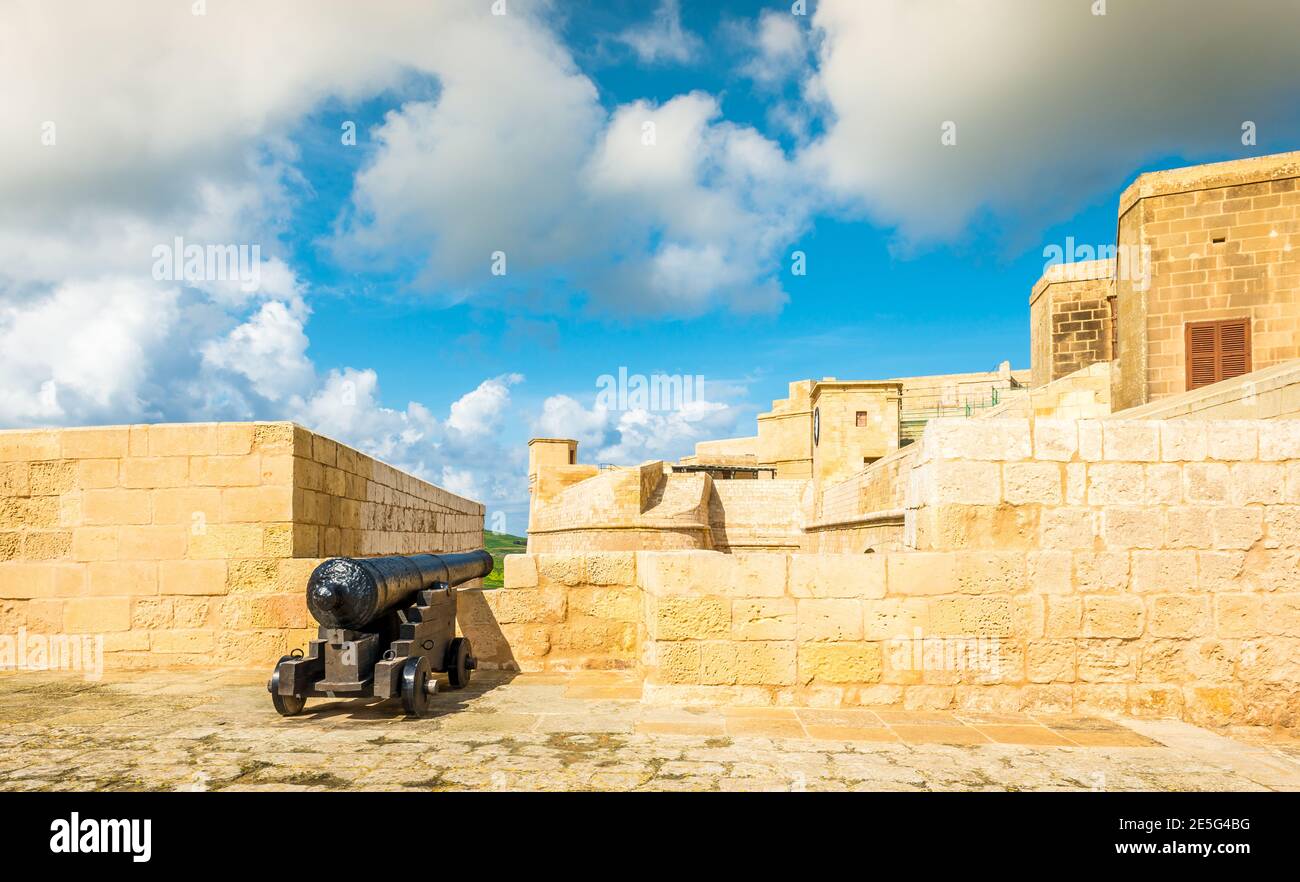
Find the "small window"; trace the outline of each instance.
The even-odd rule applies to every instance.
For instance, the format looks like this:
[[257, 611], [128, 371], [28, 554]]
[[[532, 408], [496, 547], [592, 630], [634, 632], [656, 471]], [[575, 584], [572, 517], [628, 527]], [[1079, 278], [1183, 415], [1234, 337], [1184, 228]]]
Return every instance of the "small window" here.
[[569, 452], [569, 464], [572, 465], [576, 464], [576, 451], [571, 449]]
[[869, 413], [860, 411], [856, 413], [856, 427], [869, 427]]
[[1245, 318], [1211, 322], [1187, 323], [1185, 329], [1186, 387], [1189, 391], [1251, 372], [1250, 320]]

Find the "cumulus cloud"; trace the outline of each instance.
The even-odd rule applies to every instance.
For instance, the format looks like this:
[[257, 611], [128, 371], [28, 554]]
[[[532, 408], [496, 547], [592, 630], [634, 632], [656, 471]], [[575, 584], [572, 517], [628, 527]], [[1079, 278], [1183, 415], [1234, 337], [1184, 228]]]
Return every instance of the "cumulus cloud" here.
[[[484, 76], [447, 79], [437, 101], [412, 102], [389, 114], [373, 136], [380, 145], [370, 165], [358, 175], [351, 209], [341, 221], [335, 248], [344, 259], [389, 262], [428, 252], [416, 287], [457, 294], [475, 289], [525, 288], [560, 281], [586, 292], [594, 309], [621, 313], [693, 315], [724, 305], [755, 312], [774, 309], [786, 299], [780, 282], [785, 247], [807, 226], [811, 204], [797, 168], [779, 145], [752, 128], [726, 122], [714, 97], [695, 92], [661, 103], [629, 102], [606, 116], [591, 82], [575, 70], [547, 32], [524, 31], [505, 57], [495, 57], [489, 46], [464, 59], [466, 72], [484, 68]], [[484, 94], [502, 69], [512, 72], [508, 90]], [[494, 254], [504, 256], [506, 275], [493, 276]]]
[[447, 426], [468, 440], [490, 436], [498, 430], [510, 401], [509, 387], [525, 379], [519, 374], [509, 374], [483, 381], [476, 389], [466, 394], [451, 405]]
[[706, 393], [669, 410], [652, 410], [642, 407], [617, 409], [598, 399], [589, 407], [570, 395], [554, 395], [544, 401], [541, 412], [534, 424], [534, 434], [539, 437], [573, 438], [579, 442], [582, 461], [631, 465], [654, 459], [674, 460], [693, 453], [695, 442], [733, 436], [753, 434], [754, 409], [743, 404], [709, 399], [710, 389], [715, 398], [722, 398], [717, 393], [724, 389], [744, 393], [745, 389], [706, 383]]
[[226, 337], [208, 342], [201, 351], [205, 365], [239, 374], [247, 378], [257, 394], [271, 402], [277, 402], [304, 392], [315, 383], [315, 369], [306, 354], [308, 343], [301, 316], [295, 315], [290, 306], [280, 301], [268, 301], [251, 318], [231, 331]]
[[653, 64], [668, 63], [686, 64], [695, 59], [703, 49], [703, 43], [700, 38], [683, 27], [679, 0], [661, 0], [650, 21], [624, 30], [615, 37], [616, 41], [630, 48], [643, 63]]
[[[1075, 214], [1082, 200], [1118, 187], [1124, 174], [1150, 158], [1174, 153], [1190, 157], [1242, 152], [1241, 124], [1250, 119], [1260, 124], [1260, 153], [1295, 146], [1268, 139], [1286, 128], [1294, 135], [1294, 119], [1256, 118], [1268, 108], [1286, 107], [1300, 71], [1300, 15], [1279, 15], [1275, 0], [1153, 0], [1108, 2], [1106, 15], [1092, 15], [1092, 3], [1059, 3], [1036, 0], [938, 0], [934, 2], [820, 0], [813, 21], [820, 38], [817, 69], [808, 91], [826, 101], [829, 130], [803, 157], [813, 179], [823, 180], [832, 195], [899, 229], [904, 241], [953, 238], [983, 211], [1033, 229]], [[942, 146], [940, 135], [945, 122], [956, 123], [957, 146]]]
[[771, 88], [804, 71], [809, 60], [810, 44], [808, 30], [800, 23], [806, 20], [787, 11], [763, 10], [754, 26], [741, 25], [734, 28], [738, 40], [749, 48], [752, 56], [740, 66], [740, 72], [761, 86]]
[[0, 300], [0, 414], [9, 424], [24, 425], [60, 422], [71, 416], [90, 419], [120, 414], [130, 417], [144, 417], [154, 411], [142, 394], [142, 386], [149, 373], [151, 363], [177, 319], [178, 292], [173, 288], [134, 285], [124, 280], [112, 280], [63, 283], [47, 294], [16, 304]]

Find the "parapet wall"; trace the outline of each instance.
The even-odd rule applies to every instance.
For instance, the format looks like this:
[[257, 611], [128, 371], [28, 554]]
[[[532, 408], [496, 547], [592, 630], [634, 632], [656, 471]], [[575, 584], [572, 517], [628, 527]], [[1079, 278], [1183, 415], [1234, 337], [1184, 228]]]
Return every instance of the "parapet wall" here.
[[102, 634], [108, 667], [187, 665], [264, 666], [316, 635], [303, 601], [306, 578], [324, 556], [469, 550], [482, 546], [482, 506], [414, 478], [354, 450], [289, 423], [211, 423], [0, 432], [0, 633]]

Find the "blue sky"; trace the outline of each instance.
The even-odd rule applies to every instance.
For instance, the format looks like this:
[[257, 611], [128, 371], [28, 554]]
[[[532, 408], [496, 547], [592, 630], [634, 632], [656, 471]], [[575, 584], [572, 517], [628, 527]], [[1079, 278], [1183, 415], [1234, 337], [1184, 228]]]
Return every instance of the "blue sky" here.
[[[1100, 16], [1091, 2], [835, 0], [798, 4], [744, 0], [508, 1], [501, 16], [491, 0], [383, 4], [210, 3], [201, 17], [178, 5], [142, 0], [113, 9], [90, 5], [73, 15], [42, 3], [0, 21], [20, 48], [0, 71], [18, 92], [0, 113], [0, 341], [0, 423], [11, 426], [201, 419], [296, 419], [490, 505], [523, 531], [525, 441], [535, 434], [579, 437], [585, 461], [633, 461], [686, 454], [696, 440], [753, 433], [753, 417], [801, 377], [869, 378], [1028, 366], [1028, 295], [1050, 245], [1113, 243], [1118, 194], [1141, 171], [1297, 148], [1297, 17], [1279, 18], [1269, 0], [1110, 1]], [[148, 253], [178, 236], [195, 243], [261, 246], [261, 285], [252, 295], [217, 280], [150, 278]], [[597, 379], [619, 371], [704, 376], [706, 402], [677, 413], [610, 413], [596, 405]], [[20, 351], [19, 339], [67, 328], [39, 352]], [[494, 277], [490, 257], [500, 248], [510, 270]], [[793, 253], [806, 254], [807, 275], [791, 274]], [[945, 124], [955, 125], [956, 144], [940, 142]]]

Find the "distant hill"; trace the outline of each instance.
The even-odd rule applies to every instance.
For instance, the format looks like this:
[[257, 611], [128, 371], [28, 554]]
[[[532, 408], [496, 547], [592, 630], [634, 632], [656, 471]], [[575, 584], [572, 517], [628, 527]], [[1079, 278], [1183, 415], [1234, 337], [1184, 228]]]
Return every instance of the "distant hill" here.
[[483, 588], [503, 588], [503, 559], [506, 554], [525, 553], [527, 538], [484, 530], [484, 544], [487, 551], [492, 554], [495, 563], [493, 570], [483, 581]]

